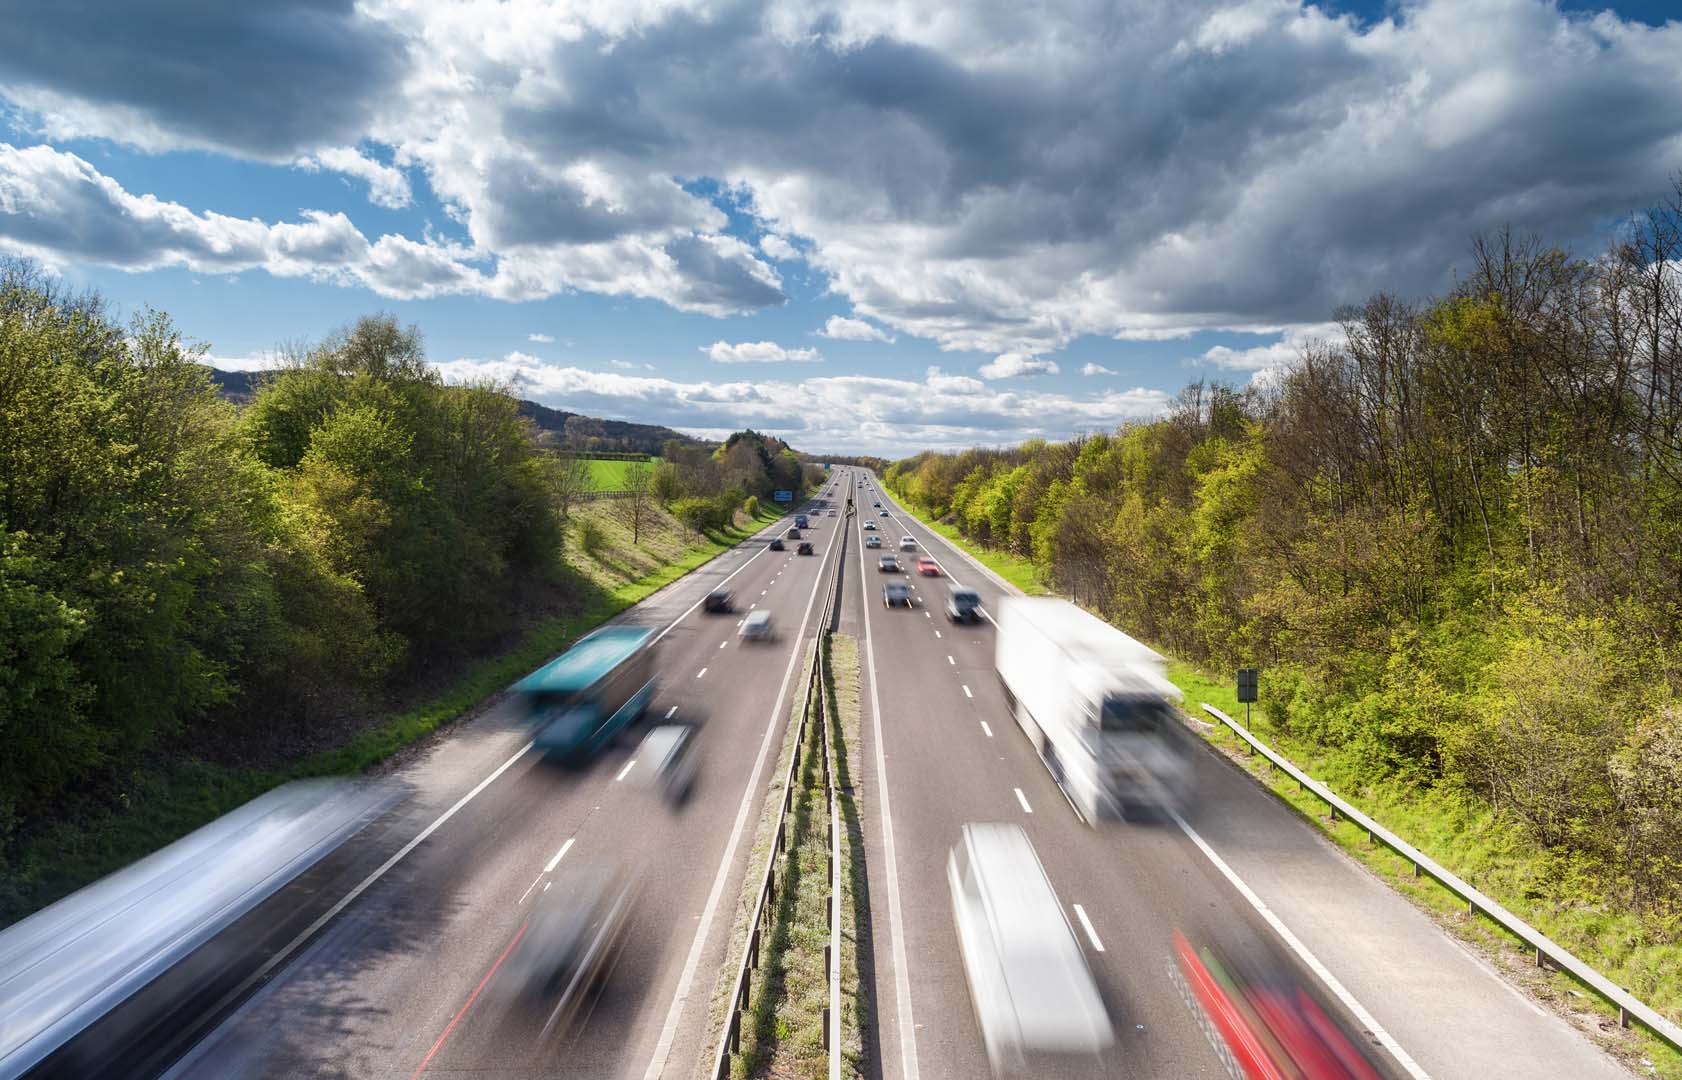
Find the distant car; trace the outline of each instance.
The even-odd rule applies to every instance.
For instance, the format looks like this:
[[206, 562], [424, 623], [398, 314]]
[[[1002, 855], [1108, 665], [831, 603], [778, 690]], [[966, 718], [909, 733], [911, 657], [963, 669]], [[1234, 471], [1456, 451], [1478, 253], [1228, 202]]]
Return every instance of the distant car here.
[[773, 538], [768, 545], [770, 551], [782, 551], [786, 550], [785, 545], [782, 538]]
[[876, 523], [871, 521], [866, 521], [862, 526], [864, 530], [871, 531], [875, 531], [877, 528]]
[[880, 501], [874, 501], [873, 504], [874, 507], [880, 508], [882, 505]]
[[895, 573], [899, 572], [900, 568], [896, 555], [891, 554], [884, 554], [879, 558], [879, 572]]
[[703, 601], [703, 611], [710, 613], [720, 613], [729, 612], [733, 607], [733, 594], [728, 588], [720, 587], [714, 589], [707, 593]]
[[772, 616], [769, 610], [754, 610], [747, 615], [738, 631], [739, 637], [743, 642], [771, 640], [772, 634]]
[[878, 510], [878, 517], [887, 517], [890, 515], [886, 509]]
[[884, 606], [890, 608], [898, 604], [902, 604], [908, 608], [913, 606], [911, 592], [909, 586], [902, 581], [891, 581], [884, 586], [883, 595]]
[[796, 555], [810, 555], [814, 554], [814, 549], [811, 541], [802, 541], [797, 546]]
[[801, 538], [802, 534], [800, 529], [796, 527], [791, 527], [786, 531], [785, 535], [787, 539], [799, 540]]
[[868, 548], [881, 548], [881, 537], [876, 535], [870, 535], [865, 538], [865, 546]]
[[947, 874], [960, 951], [978, 1023], [994, 1073], [1048, 1074], [1060, 1070], [1053, 1061], [1092, 1060], [1115, 1040], [1113, 1029], [1080, 945], [1026, 833], [1015, 824], [965, 824], [947, 860]]
[[917, 560], [916, 569], [918, 574], [924, 576], [940, 576], [940, 569], [934, 558], [927, 556], [923, 556]]
[[908, 535], [901, 538], [899, 545], [902, 551], [915, 551], [917, 547], [916, 539]]
[[979, 622], [982, 616], [980, 596], [975, 590], [967, 587], [953, 586], [950, 590], [944, 607], [948, 619], [954, 622]]

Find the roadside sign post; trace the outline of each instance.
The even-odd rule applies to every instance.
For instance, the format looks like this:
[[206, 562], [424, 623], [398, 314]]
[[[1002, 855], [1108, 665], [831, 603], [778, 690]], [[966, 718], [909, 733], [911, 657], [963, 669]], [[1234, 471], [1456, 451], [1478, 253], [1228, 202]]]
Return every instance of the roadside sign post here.
[[1252, 668], [1240, 668], [1237, 674], [1237, 700], [1246, 706], [1246, 715], [1245, 726], [1246, 730], [1250, 730], [1250, 705], [1258, 700], [1258, 669]]

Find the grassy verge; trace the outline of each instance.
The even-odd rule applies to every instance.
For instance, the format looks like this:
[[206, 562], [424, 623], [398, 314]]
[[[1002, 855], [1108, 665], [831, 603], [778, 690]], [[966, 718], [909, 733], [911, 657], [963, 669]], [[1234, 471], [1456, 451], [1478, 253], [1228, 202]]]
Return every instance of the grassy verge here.
[[837, 788], [837, 811], [841, 817], [842, 915], [841, 937], [842, 1063], [844, 1076], [864, 1076], [865, 1063], [874, 1049], [864, 1046], [863, 1032], [874, 1029], [874, 982], [866, 968], [871, 956], [869, 906], [863, 831], [853, 779], [860, 773], [860, 672], [858, 638], [837, 633], [828, 638], [829, 658], [826, 685], [836, 723], [832, 730], [831, 750]]
[[[1272, 727], [1259, 711], [1251, 717], [1255, 733], [1300, 768], [1606, 976], [1672, 1020], [1682, 1021], [1682, 927], [1673, 919], [1649, 919], [1620, 907], [1600, 892], [1588, 867], [1526, 840], [1521, 831], [1480, 800], [1455, 790], [1362, 782], [1362, 763], [1349, 753], [1293, 737]], [[1447, 932], [1472, 945], [1514, 982], [1641, 1075], [1682, 1080], [1682, 1055], [1640, 1028], [1620, 1029], [1615, 1011], [1565, 973], [1538, 969], [1519, 941], [1482, 916], [1469, 915], [1459, 900], [1429, 879], [1413, 877], [1411, 865], [1383, 848], [1367, 844], [1365, 833], [1345, 820], [1333, 821], [1321, 801], [1269, 767], [1221, 724], [1206, 725], [1199, 704], [1206, 701], [1242, 722], [1245, 716], [1233, 683], [1176, 662], [1169, 668], [1203, 737], [1365, 867], [1434, 918]], [[953, 526], [931, 522], [931, 527], [1028, 594], [1048, 594], [1029, 563], [962, 538]]]
[[[1656, 925], [1617, 907], [1595, 892], [1588, 869], [1532, 843], [1482, 801], [1453, 791], [1360, 782], [1359, 763], [1346, 753], [1292, 737], [1276, 729], [1259, 712], [1252, 715], [1253, 732], [1297, 766], [1605, 975], [1672, 1019], [1682, 1015], [1682, 950], [1674, 925]], [[1198, 726], [1207, 740], [1351, 856], [1458, 938], [1472, 944], [1507, 976], [1640, 1074], [1682, 1080], [1682, 1056], [1643, 1030], [1618, 1028], [1616, 1011], [1566, 973], [1536, 968], [1524, 945], [1485, 917], [1470, 915], [1458, 899], [1428, 878], [1414, 878], [1411, 865], [1381, 846], [1368, 845], [1364, 832], [1345, 820], [1332, 821], [1323, 803], [1248, 751], [1241, 741], [1218, 723]], [[1232, 685], [1177, 663], [1169, 671], [1199, 719], [1206, 716], [1197, 705], [1206, 701], [1242, 722], [1243, 714]]]
[[565, 648], [580, 635], [706, 562], [776, 516], [774, 512], [752, 520], [741, 514], [733, 528], [697, 543], [677, 542], [651, 528], [648, 542], [634, 550], [609, 537], [609, 558], [618, 568], [632, 567], [635, 577], [615, 569], [586, 574], [579, 565], [580, 553], [568, 551], [568, 559], [586, 580], [577, 609], [535, 626], [511, 649], [473, 663], [441, 694], [362, 730], [342, 744], [279, 768], [238, 768], [195, 759], [156, 762], [138, 767], [127, 779], [119, 805], [77, 817], [43, 831], [0, 869], [0, 928], [161, 847], [271, 789], [292, 780], [364, 772], [389, 758], [392, 754], [471, 712], [474, 707]]

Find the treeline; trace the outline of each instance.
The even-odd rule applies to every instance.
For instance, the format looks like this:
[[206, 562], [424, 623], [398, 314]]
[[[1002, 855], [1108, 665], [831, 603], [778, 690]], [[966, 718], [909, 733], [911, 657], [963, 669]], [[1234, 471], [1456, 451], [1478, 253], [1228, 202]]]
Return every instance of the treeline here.
[[1590, 259], [1502, 235], [1476, 241], [1462, 281], [1450, 295], [1417, 304], [1382, 294], [1339, 314], [1341, 338], [1312, 347], [1279, 377], [1243, 390], [1194, 383], [1163, 419], [1065, 443], [1030, 442], [1012, 450], [919, 455], [890, 467], [886, 482], [910, 501], [956, 524], [966, 536], [1031, 558], [1049, 583], [1174, 654], [1222, 671], [1253, 663], [1263, 667], [1262, 708], [1280, 730], [1346, 751], [1374, 780], [1450, 787], [1487, 801], [1549, 846], [1594, 865], [1629, 903], [1650, 908], [1682, 904], [1682, 518], [1682, 188], [1675, 200], [1636, 218], [1609, 252]]
[[668, 440], [662, 448], [661, 459], [648, 476], [649, 489], [679, 520], [698, 532], [715, 531], [728, 523], [737, 508], [745, 508], [751, 516], [780, 489], [798, 494], [822, 481], [822, 467], [805, 465], [783, 440], [748, 429], [733, 434], [715, 449], [680, 440]]
[[525, 587], [558, 567], [561, 528], [554, 506], [554, 460], [538, 452], [512, 397], [491, 385], [446, 386], [425, 360], [417, 334], [386, 318], [366, 318], [263, 377], [243, 410], [219, 399], [210, 373], [164, 315], [148, 312], [125, 327], [111, 320], [98, 297], [71, 295], [27, 262], [0, 266], [0, 747], [0, 845], [63, 791], [170, 739], [245, 724], [309, 726], [324, 709], [499, 630]]

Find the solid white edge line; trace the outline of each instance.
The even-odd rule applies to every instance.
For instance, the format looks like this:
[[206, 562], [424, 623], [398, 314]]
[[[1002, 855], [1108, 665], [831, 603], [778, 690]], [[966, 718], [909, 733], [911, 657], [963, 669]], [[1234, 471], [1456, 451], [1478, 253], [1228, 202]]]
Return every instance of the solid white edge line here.
[[1077, 903], [1072, 906], [1095, 951], [1104, 954], [1105, 950], [1096, 932], [1082, 905]]
[[615, 778], [615, 782], [623, 781], [637, 762], [637, 759], [633, 758], [619, 771]]
[[1177, 812], [1169, 808], [1169, 814], [1181, 830], [1299, 958], [1381, 1044], [1414, 1080], [1430, 1080], [1429, 1076], [1344, 986], [1295, 935], [1266, 904]]
[[745, 787], [732, 832], [701, 916], [653, 1055], [644, 1074], [646, 1080], [655, 1080], [663, 1074], [696, 971], [752, 807], [759, 792], [762, 776], [773, 738], [781, 726], [789, 684], [797, 663], [803, 652], [799, 646], [803, 642], [817, 592], [825, 576], [820, 571], [813, 584], [785, 674], [752, 771]]
[[574, 844], [575, 838], [569, 837], [545, 866], [543, 871], [545, 874], [552, 873], [558, 864], [567, 852]]
[[990, 738], [994, 737], [992, 730], [986, 721], [980, 721], [980, 725], [987, 737]]
[[526, 898], [536, 887], [543, 879], [543, 874], [539, 873], [518, 900], [516, 906], [522, 903]]
[[665, 715], [665, 719], [669, 719], [677, 712], [677, 706], [673, 705]]
[[1030, 814], [1033, 812], [1029, 803], [1024, 793], [1020, 787], [1013, 789], [1016, 796], [1024, 812]]
[[[897, 863], [890, 806], [880, 704], [870, 620], [871, 602], [866, 594], [863, 598], [865, 651], [870, 682], [873, 719], [873, 734], [886, 863], [890, 933], [894, 971], [897, 1024], [901, 1047], [903, 1080], [919, 1080], [914, 1019], [910, 991], [904, 929], [897, 873]], [[867, 562], [862, 544], [860, 550], [860, 584], [862, 592]]]

